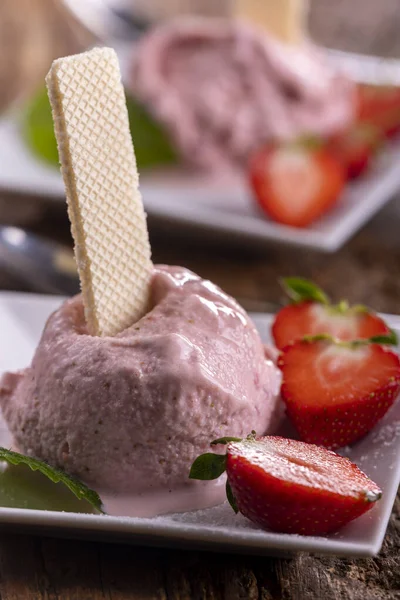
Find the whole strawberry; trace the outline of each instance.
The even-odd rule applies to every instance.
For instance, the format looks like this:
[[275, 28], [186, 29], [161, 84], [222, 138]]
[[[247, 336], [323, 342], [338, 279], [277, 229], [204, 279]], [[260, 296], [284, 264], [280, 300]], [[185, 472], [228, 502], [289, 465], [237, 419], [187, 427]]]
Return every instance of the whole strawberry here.
[[335, 531], [372, 508], [374, 504], [382, 495], [380, 488], [373, 482], [351, 461], [321, 447], [279, 437], [256, 437], [254, 433], [245, 439], [225, 438], [212, 442], [213, 445], [227, 444], [226, 455], [205, 454], [197, 458], [191, 468], [190, 479], [217, 479], [226, 469], [227, 477], [227, 497], [236, 513], [240, 511], [243, 515], [262, 528], [280, 532], [307, 535], [323, 535]]
[[337, 448], [351, 444], [366, 435], [385, 414], [395, 401], [400, 389], [400, 362], [398, 354], [385, 347], [367, 340], [344, 342], [325, 335], [321, 335], [294, 342], [284, 348], [278, 360], [278, 366], [282, 372], [281, 396], [286, 405], [287, 414], [297, 430], [302, 440], [330, 448]]
[[280, 310], [276, 316], [272, 328], [272, 334], [277, 348], [282, 349], [291, 342], [307, 335], [329, 334], [341, 340], [369, 339], [375, 336], [389, 336], [394, 344], [397, 339], [383, 320], [376, 313], [364, 306], [358, 305], [351, 307], [345, 300], [336, 305], [332, 304], [324, 291], [310, 281], [302, 278], [291, 277], [282, 279], [282, 284], [292, 303]]

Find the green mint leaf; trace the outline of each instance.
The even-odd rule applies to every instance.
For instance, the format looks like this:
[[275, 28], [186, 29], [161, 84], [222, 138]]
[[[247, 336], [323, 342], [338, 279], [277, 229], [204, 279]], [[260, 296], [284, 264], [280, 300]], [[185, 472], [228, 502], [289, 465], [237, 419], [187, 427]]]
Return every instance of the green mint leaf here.
[[39, 91], [28, 104], [22, 117], [21, 128], [21, 132], [24, 140], [34, 154], [46, 162], [55, 166], [59, 166], [59, 161], [57, 145], [54, 132], [52, 114], [46, 88], [42, 87]]
[[236, 514], [239, 512], [231, 487], [228, 480], [227, 479], [226, 486], [226, 494], [230, 505]]
[[[139, 170], [159, 166], [164, 166], [177, 163], [178, 159], [175, 151], [167, 135], [163, 129], [139, 103], [128, 95], [126, 100], [131, 133], [135, 142], [135, 154]], [[57, 145], [54, 133], [52, 114], [46, 88], [41, 88], [25, 108], [21, 124], [21, 132], [25, 142], [34, 154], [46, 162], [58, 167], [59, 163]]]
[[281, 284], [288, 295], [294, 303], [298, 303], [306, 301], [312, 301], [327, 305], [329, 304], [329, 299], [322, 289], [306, 279], [294, 277], [289, 277], [281, 279]]
[[207, 480], [211, 480], [216, 479], [225, 472], [226, 466], [226, 455], [222, 455], [210, 453], [207, 453], [200, 456], [193, 462], [189, 476], [190, 479]]
[[130, 129], [134, 142], [136, 158], [139, 170], [160, 166], [176, 165], [179, 161], [173, 146], [167, 134], [160, 124], [149, 114], [145, 108], [132, 97], [127, 94], [126, 101], [127, 105]]
[[390, 330], [390, 333], [386, 335], [380, 335], [374, 336], [369, 339], [370, 342], [373, 343], [384, 345], [392, 345], [397, 346], [398, 344], [398, 338], [396, 333], [394, 330]]
[[220, 438], [219, 439], [212, 441], [210, 445], [212, 446], [222, 444], [226, 445], [227, 444], [230, 442], [238, 442], [242, 441], [242, 439], [237, 437], [228, 437], [230, 436], [226, 437]]
[[87, 501], [99, 512], [104, 513], [102, 506], [102, 501], [97, 493], [78, 480], [68, 475], [64, 472], [56, 468], [52, 467], [43, 461], [0, 447], [0, 460], [16, 466], [21, 465], [26, 465], [33, 471], [38, 471], [54, 483], [63, 483], [78, 499]]

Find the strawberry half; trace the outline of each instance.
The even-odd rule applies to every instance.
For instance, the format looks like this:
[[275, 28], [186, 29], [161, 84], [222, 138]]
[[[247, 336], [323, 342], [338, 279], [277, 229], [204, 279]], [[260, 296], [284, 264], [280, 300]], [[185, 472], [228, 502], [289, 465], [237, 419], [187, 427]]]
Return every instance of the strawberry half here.
[[270, 144], [255, 154], [250, 162], [249, 180], [256, 199], [263, 210], [275, 221], [294, 227], [305, 227], [317, 219], [330, 209], [337, 201], [344, 187], [346, 176], [344, 166], [329, 151], [320, 144], [300, 140], [295, 142]]
[[292, 343], [283, 350], [278, 361], [278, 366], [282, 372], [282, 381], [281, 394], [286, 406], [288, 416], [297, 430], [302, 440], [331, 448], [337, 448], [351, 444], [366, 435], [385, 414], [395, 401], [400, 389], [400, 360], [396, 353], [383, 346], [366, 341], [340, 342], [328, 336], [317, 336]]
[[382, 144], [382, 133], [377, 127], [369, 123], [355, 123], [345, 131], [333, 137], [329, 143], [329, 147], [334, 156], [344, 164], [348, 179], [356, 179], [366, 172], [370, 166], [373, 158]]
[[378, 129], [388, 138], [392, 137], [400, 131], [400, 87], [392, 86], [380, 86], [365, 84], [360, 84], [358, 88], [357, 117], [359, 121], [372, 124]]
[[226, 469], [227, 475], [227, 496], [234, 510], [241, 513], [262, 528], [280, 532], [307, 535], [323, 535], [337, 530], [373, 507], [374, 503], [380, 499], [382, 493], [379, 487], [373, 482], [351, 461], [321, 447], [279, 437], [260, 437], [251, 434], [247, 439], [234, 441], [230, 438], [217, 439], [213, 444], [227, 444], [227, 455], [206, 454], [201, 456], [193, 463], [190, 475], [193, 479], [215, 479]]
[[318, 287], [311, 282], [300, 278], [284, 278], [281, 282], [286, 292], [292, 300], [293, 304], [286, 306], [277, 313], [272, 328], [272, 334], [276, 345], [280, 350], [290, 343], [307, 335], [329, 334], [341, 340], [369, 339], [378, 336], [387, 336], [396, 344], [396, 338], [384, 321], [377, 314], [363, 306], [358, 305], [351, 308], [344, 300], [337, 305], [332, 305], [326, 294]]

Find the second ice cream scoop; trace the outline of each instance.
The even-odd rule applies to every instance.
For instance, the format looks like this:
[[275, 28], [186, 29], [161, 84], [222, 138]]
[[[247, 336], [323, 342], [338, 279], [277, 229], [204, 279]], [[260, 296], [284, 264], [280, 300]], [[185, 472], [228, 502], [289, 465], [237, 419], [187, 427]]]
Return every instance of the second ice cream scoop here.
[[185, 160], [198, 167], [213, 170], [245, 164], [250, 154], [271, 138], [290, 139], [306, 134], [329, 135], [346, 127], [353, 119], [355, 107], [355, 86], [329, 63], [322, 51], [309, 42], [296, 46], [286, 45], [245, 23], [220, 19], [187, 19], [174, 20], [153, 30], [144, 38], [135, 54], [130, 81], [130, 88], [152, 111], [156, 118], [166, 126]]

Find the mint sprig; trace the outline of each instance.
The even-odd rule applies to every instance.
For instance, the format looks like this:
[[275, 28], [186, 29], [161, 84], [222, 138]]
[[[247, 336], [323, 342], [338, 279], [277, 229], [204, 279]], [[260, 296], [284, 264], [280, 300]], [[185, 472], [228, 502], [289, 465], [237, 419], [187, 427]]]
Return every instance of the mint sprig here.
[[22, 465], [26, 465], [33, 471], [38, 471], [54, 483], [62, 483], [80, 500], [85, 500], [91, 504], [95, 509], [101, 513], [105, 514], [102, 506], [102, 502], [98, 494], [83, 483], [67, 474], [59, 469], [55, 468], [40, 460], [0, 447], [0, 461], [4, 461], [15, 466]]
[[289, 277], [280, 279], [281, 284], [285, 291], [292, 301], [292, 302], [296, 304], [307, 301], [312, 301], [323, 304], [329, 305], [330, 301], [328, 297], [322, 289], [307, 279], [295, 277]]

